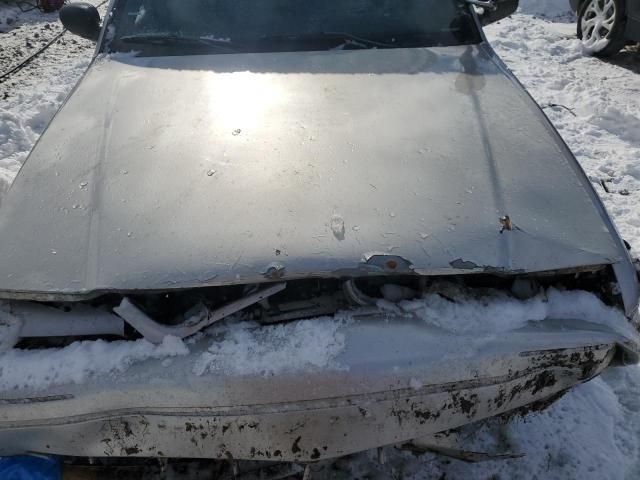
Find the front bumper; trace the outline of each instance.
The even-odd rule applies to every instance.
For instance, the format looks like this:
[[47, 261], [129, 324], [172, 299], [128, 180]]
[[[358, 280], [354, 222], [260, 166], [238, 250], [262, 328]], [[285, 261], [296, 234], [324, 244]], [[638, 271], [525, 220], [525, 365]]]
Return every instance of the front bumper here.
[[575, 320], [544, 320], [519, 330], [484, 337], [457, 335], [437, 329], [417, 320], [372, 317], [360, 319], [342, 327], [347, 345], [332, 368], [269, 375], [194, 375], [191, 356], [176, 358], [170, 367], [163, 367], [160, 361], [150, 360], [132, 366], [125, 374], [76, 385], [56, 387], [44, 392], [2, 392], [0, 400], [0, 456], [31, 452], [79, 456], [116, 456], [222, 458], [297, 461], [315, 461], [404, 441], [471, 423], [544, 400], [600, 373], [610, 363], [617, 349], [628, 340], [603, 326]]

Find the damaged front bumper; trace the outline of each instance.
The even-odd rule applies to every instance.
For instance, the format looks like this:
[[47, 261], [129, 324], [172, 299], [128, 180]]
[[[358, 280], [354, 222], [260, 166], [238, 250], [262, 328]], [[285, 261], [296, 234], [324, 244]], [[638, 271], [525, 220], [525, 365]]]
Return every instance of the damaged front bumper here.
[[74, 385], [51, 387], [46, 391], [4, 391], [0, 398], [0, 455], [39, 453], [80, 456], [121, 456], [280, 460], [303, 462], [335, 457], [376, 447], [402, 442], [508, 412], [549, 398], [602, 372], [619, 351], [630, 346], [623, 336], [603, 326], [577, 320], [544, 320], [501, 335], [477, 336], [454, 334], [413, 319], [373, 315], [352, 320], [341, 327], [345, 347], [329, 367], [298, 370], [292, 357], [292, 368], [274, 375], [235, 375], [220, 373], [194, 374], [193, 356], [209, 346], [206, 337], [192, 346], [190, 355], [174, 358], [170, 367], [159, 360], [148, 360], [131, 366], [125, 373]]

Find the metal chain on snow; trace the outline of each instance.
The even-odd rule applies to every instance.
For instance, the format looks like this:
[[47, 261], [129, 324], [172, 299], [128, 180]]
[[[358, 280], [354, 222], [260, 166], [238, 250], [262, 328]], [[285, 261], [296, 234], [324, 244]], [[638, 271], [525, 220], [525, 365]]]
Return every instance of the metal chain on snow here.
[[0, 84], [8, 77], [14, 73], [22, 69], [47, 49], [54, 43], [60, 39], [66, 32], [68, 30], [64, 29], [46, 44], [24, 60], [6, 72], [0, 75]]
[[[56, 42], [67, 32], [67, 29], [63, 29], [62, 31], [55, 36], [46, 44], [39, 49], [21, 62], [0, 75], [0, 83], [4, 82], [8, 77], [22, 69]], [[96, 8], [99, 8], [110, 0], [104, 0], [97, 5], [96, 4]]]

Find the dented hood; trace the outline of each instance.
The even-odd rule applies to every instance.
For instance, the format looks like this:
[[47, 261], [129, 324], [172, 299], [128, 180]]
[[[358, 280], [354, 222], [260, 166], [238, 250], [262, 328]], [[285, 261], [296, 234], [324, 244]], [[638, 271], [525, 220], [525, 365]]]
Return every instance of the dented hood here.
[[429, 274], [542, 271], [620, 262], [626, 258], [615, 232], [581, 169], [536, 105], [495, 58], [487, 46], [138, 58], [126, 55], [98, 58], [43, 135], [2, 203], [0, 210], [0, 286], [3, 296], [50, 294], [84, 295], [111, 290], [157, 290], [260, 281], [268, 277], [292, 278], [407, 271]]

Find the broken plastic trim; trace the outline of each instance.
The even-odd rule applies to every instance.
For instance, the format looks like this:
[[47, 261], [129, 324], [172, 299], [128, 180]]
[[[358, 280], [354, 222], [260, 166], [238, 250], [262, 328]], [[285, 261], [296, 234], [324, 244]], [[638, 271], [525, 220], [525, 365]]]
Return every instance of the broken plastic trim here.
[[125, 296], [119, 306], [114, 308], [114, 312], [139, 332], [144, 338], [153, 343], [161, 343], [166, 336], [172, 336], [180, 338], [185, 338], [192, 335], [216, 322], [221, 320], [245, 308], [261, 301], [285, 289], [287, 283], [279, 283], [229, 303], [216, 310], [210, 311], [204, 304], [198, 313], [181, 324], [177, 325], [163, 325], [150, 318]]
[[124, 323], [122, 319], [112, 313], [87, 305], [76, 305], [65, 310], [29, 302], [14, 302], [9, 305], [8, 311], [0, 311], [0, 324], [11, 324], [11, 318], [18, 322], [19, 328], [17, 338], [4, 345], [0, 338], [0, 350], [14, 346], [14, 341], [18, 338], [73, 337], [109, 335], [124, 337]]

